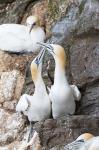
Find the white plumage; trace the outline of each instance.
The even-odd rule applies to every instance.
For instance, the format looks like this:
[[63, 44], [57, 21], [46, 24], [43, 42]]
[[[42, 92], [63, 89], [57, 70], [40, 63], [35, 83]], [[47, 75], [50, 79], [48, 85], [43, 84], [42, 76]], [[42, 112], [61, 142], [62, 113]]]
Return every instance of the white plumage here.
[[35, 90], [33, 96], [32, 96], [25, 94], [22, 95], [16, 107], [16, 111], [22, 112], [21, 111], [25, 114], [24, 115], [28, 116], [28, 120], [31, 122], [32, 121], [39, 121], [44, 120], [48, 118], [50, 118], [51, 112], [51, 103], [49, 97], [47, 93], [46, 88], [41, 75], [42, 67], [42, 62], [43, 56], [45, 51], [43, 50], [41, 51], [40, 51], [39, 55], [32, 61], [31, 66], [31, 70], [32, 78], [34, 82], [35, 86]]
[[52, 54], [55, 60], [55, 70], [54, 79], [54, 83], [51, 88], [50, 91], [49, 96], [52, 102], [52, 114], [55, 119], [62, 116], [70, 114], [74, 114], [75, 112], [75, 100], [77, 100], [79, 101], [81, 97], [80, 91], [78, 89], [76, 85], [69, 85], [69, 84], [66, 77], [65, 73], [66, 59], [66, 55], [64, 49], [60, 45], [52, 44], [38, 43], [41, 45], [46, 47], [48, 51]]
[[92, 134], [88, 133], [83, 133], [85, 134], [80, 135], [75, 141], [65, 146], [65, 149], [72, 150], [99, 150], [99, 136], [94, 137]]
[[81, 99], [81, 95], [80, 91], [79, 91], [77, 86], [75, 85], [70, 85], [73, 91], [73, 95], [75, 99], [75, 100], [79, 101]]
[[42, 28], [37, 25], [38, 21], [37, 17], [33, 16], [29, 16], [26, 21], [26, 24], [28, 25], [12, 24], [4, 24], [0, 25], [0, 49], [4, 51], [7, 51], [15, 53], [16, 53], [33, 52], [39, 49], [39, 46], [35, 43], [40, 42], [44, 42], [45, 36], [45, 34]]

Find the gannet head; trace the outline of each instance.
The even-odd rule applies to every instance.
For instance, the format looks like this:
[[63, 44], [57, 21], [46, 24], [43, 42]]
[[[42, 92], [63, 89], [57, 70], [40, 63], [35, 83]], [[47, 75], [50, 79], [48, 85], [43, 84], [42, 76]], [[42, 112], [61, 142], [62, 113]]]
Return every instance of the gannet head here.
[[37, 16], [29, 16], [26, 21], [27, 26], [31, 29], [29, 31], [30, 33], [33, 28], [34, 27], [39, 24], [38, 23], [38, 21], [39, 23], [38, 18]]
[[89, 133], [85, 133], [81, 135], [76, 139], [76, 141], [81, 140], [87, 141], [92, 138], [95, 137], [91, 134]]
[[38, 44], [46, 48], [53, 56], [55, 60], [55, 62], [59, 63], [60, 66], [64, 68], [66, 64], [66, 56], [65, 51], [63, 47], [57, 44], [52, 44], [42, 43], [38, 42]]
[[33, 81], [36, 81], [39, 75], [41, 75], [42, 67], [42, 62], [45, 51], [45, 49], [42, 49], [36, 58], [32, 61], [31, 66], [31, 72]]

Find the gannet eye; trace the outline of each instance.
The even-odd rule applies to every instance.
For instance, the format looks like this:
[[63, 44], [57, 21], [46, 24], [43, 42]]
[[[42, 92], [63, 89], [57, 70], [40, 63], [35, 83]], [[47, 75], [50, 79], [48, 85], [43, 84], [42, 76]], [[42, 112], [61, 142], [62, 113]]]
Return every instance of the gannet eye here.
[[35, 62], [37, 65], [38, 67], [39, 63], [39, 59], [37, 58], [36, 57]]
[[81, 139], [77, 141], [80, 142], [84, 143], [84, 141], [85, 140]]
[[33, 26], [34, 26], [36, 25], [36, 21], [34, 24], [33, 22]]

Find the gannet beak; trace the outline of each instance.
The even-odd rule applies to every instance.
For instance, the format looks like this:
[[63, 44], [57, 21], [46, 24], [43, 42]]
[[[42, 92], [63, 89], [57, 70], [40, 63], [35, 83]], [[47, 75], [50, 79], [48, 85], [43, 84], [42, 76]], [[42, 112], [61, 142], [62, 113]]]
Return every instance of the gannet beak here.
[[36, 43], [42, 46], [42, 47], [49, 48], [49, 44], [45, 43], [38, 42]]
[[44, 43], [38, 42], [36, 43], [47, 49], [50, 53], [54, 53], [55, 55], [54, 49], [51, 45], [51, 44]]
[[31, 33], [33, 26], [34, 25], [32, 25], [29, 31], [29, 33]]
[[45, 49], [43, 48], [38, 55], [35, 60], [35, 62], [37, 65], [38, 67], [39, 65], [42, 61], [43, 57], [45, 53]]
[[30, 34], [32, 30], [35, 25], [34, 23], [33, 23], [30, 28], [29, 32]]

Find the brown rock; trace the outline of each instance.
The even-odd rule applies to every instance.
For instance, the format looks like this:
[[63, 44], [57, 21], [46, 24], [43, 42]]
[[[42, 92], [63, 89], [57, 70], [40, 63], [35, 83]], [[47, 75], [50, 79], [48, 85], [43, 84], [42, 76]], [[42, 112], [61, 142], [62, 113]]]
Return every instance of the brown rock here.
[[86, 114], [84, 115], [93, 114], [99, 114], [99, 102], [98, 104], [99, 96], [99, 83], [98, 85], [99, 77], [99, 47], [98, 42], [99, 44], [99, 40], [96, 35], [92, 37], [83, 38], [79, 38], [75, 40], [73, 45], [70, 50], [70, 65], [72, 78], [72, 82], [76, 84], [77, 84], [82, 87], [82, 98], [80, 104], [78, 113], [81, 114]]
[[17, 138], [21, 136], [22, 128], [23, 130], [24, 126], [25, 121], [22, 117], [22, 115], [16, 113], [12, 113], [8, 112], [3, 109], [0, 109], [0, 119], [1, 117], [0, 122], [0, 146], [3, 145], [8, 144], [12, 142]]
[[[11, 100], [18, 99], [19, 99], [21, 95], [23, 87], [24, 81], [25, 80], [23, 76], [21, 75], [20, 74], [17, 70], [12, 70], [14, 71], [7, 72], [3, 72], [1, 73], [0, 88], [0, 101], [1, 103], [5, 101], [5, 102], [3, 106], [6, 107], [7, 107], [8, 102], [10, 104], [11, 102], [10, 103], [7, 101], [13, 101]], [[13, 106], [14, 108], [14, 101], [11, 105], [11, 107], [12, 105], [11, 110]], [[9, 105], [8, 106], [10, 109]]]
[[28, 55], [24, 54], [22, 55], [10, 54], [6, 52], [0, 51], [0, 72], [5, 72], [3, 71], [7, 72], [6, 71], [18, 70], [23, 74], [25, 74], [26, 66], [29, 62], [30, 61], [31, 62], [35, 56], [37, 54], [30, 54]]
[[[0, 84], [1, 85], [0, 88], [1, 92], [0, 93], [0, 98], [1, 96], [0, 102], [2, 103], [7, 100], [7, 101], [10, 100], [18, 100], [20, 97], [22, 93], [23, 88], [27, 74], [29, 74], [29, 77], [31, 77], [30, 68], [30, 64], [33, 59], [34, 59], [37, 54], [23, 55], [10, 54], [5, 52], [5, 53], [1, 51], [0, 52], [0, 69], [1, 79], [3, 80], [0, 80], [1, 83]], [[29, 90], [33, 89], [33, 83], [31, 79], [31, 83], [32, 83], [30, 88], [29, 89]], [[10, 94], [9, 99], [5, 92], [5, 90]], [[4, 106], [7, 106], [7, 103], [5, 103]], [[9, 84], [13, 85], [12, 86], [11, 85], [9, 89]], [[5, 101], [5, 96], [7, 96], [6, 100]], [[13, 78], [13, 74], [15, 74], [14, 76]], [[28, 94], [28, 90], [26, 90]], [[12, 71], [15, 70], [17, 71]], [[6, 78], [7, 80], [4, 79]], [[33, 90], [32, 91], [33, 93]]]
[[12, 100], [14, 101], [5, 101], [3, 104], [3, 108], [7, 109], [8, 110], [15, 110], [16, 104], [17, 104], [17, 100]]
[[19, 72], [18, 74], [16, 84], [14, 96], [14, 99], [19, 99], [22, 93], [23, 88], [25, 80], [25, 78], [22, 74], [21, 76]]
[[17, 74], [17, 73], [15, 70], [11, 72], [3, 72], [1, 76], [0, 85], [0, 93], [1, 97], [0, 98], [2, 103], [4, 101], [8, 101], [12, 100], [14, 95], [13, 95], [16, 84]]
[[0, 3], [1, 8], [0, 12], [1, 10], [0, 17], [0, 24], [5, 23], [20, 23], [23, 16], [26, 10], [27, 6], [29, 6], [30, 3], [31, 5], [31, 1], [34, 2], [31, 0], [4, 0], [4, 1], [2, 0], [0, 1], [1, 5]]
[[99, 38], [98, 40], [97, 36], [92, 37], [94, 38], [89, 37], [87, 38], [82, 38], [82, 39], [80, 38], [75, 40], [73, 45], [71, 49], [70, 50], [70, 62], [71, 72], [74, 82], [76, 82], [76, 84], [83, 85], [83, 84], [87, 84], [96, 80], [99, 78], [99, 53], [98, 51], [99, 47], [98, 42], [99, 44]]
[[[33, 126], [33, 130], [36, 130], [40, 135], [41, 142], [43, 146], [44, 148], [45, 146], [45, 150], [48, 150], [53, 147], [57, 145], [60, 145], [69, 143], [73, 141], [81, 134], [85, 132], [88, 132], [93, 134], [94, 135], [99, 135], [98, 125], [99, 121], [99, 117], [93, 116], [84, 115], [80, 115], [78, 116], [65, 116], [61, 118], [56, 119], [58, 120], [49, 119], [44, 122], [39, 122], [34, 124]], [[94, 121], [94, 125], [93, 123]]]
[[81, 4], [79, 6], [79, 12], [80, 16], [78, 21], [77, 23], [76, 30], [76, 34], [79, 35], [83, 35], [85, 36], [87, 34], [91, 35], [95, 33], [96, 34], [98, 34], [99, 32], [99, 1], [95, 0], [96, 1], [91, 0], [87, 0], [87, 1], [82, 0]]
[[13, 142], [10, 144], [3, 146], [0, 147], [1, 150], [13, 150], [14, 148], [18, 148], [18, 145], [21, 143], [18, 141], [14, 141], [16, 142]]

